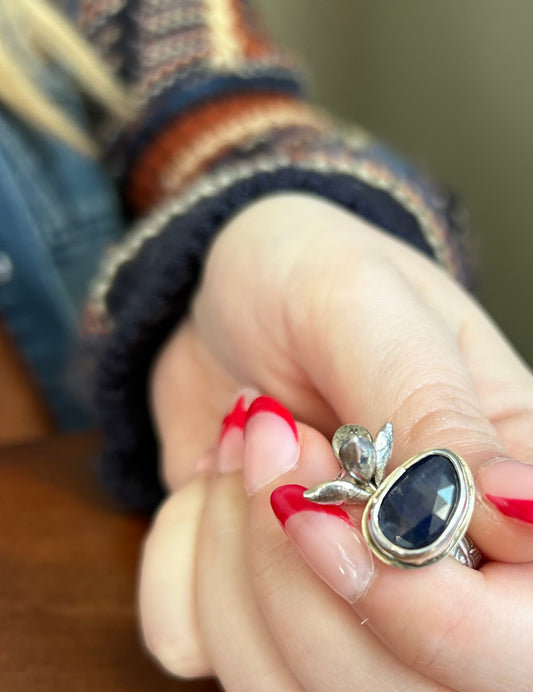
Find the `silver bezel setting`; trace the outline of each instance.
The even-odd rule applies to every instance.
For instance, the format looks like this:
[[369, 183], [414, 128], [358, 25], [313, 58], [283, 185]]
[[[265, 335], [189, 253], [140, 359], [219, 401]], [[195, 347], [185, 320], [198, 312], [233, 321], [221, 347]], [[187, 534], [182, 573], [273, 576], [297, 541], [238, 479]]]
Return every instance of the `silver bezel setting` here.
[[[362, 527], [365, 539], [376, 556], [385, 563], [404, 568], [413, 568], [426, 566], [435, 563], [453, 551], [464, 537], [474, 510], [475, 500], [474, 481], [469, 467], [461, 457], [447, 449], [431, 449], [415, 455], [401, 465], [383, 480], [367, 503], [363, 514]], [[378, 521], [381, 505], [389, 490], [405, 473], [410, 468], [430, 455], [441, 455], [450, 460], [457, 474], [458, 482], [458, 495], [455, 508], [444, 531], [433, 543], [418, 549], [407, 549], [396, 545], [383, 534]]]

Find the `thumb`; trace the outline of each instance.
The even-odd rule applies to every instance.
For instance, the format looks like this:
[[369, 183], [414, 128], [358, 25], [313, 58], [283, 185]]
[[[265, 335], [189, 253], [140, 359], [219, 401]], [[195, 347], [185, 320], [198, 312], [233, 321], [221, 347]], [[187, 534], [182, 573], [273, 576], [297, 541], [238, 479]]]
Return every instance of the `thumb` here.
[[[508, 495], [521, 486], [520, 498], [533, 500], [533, 466], [515, 461], [509, 446], [509, 437], [502, 439], [496, 426], [487, 415], [488, 388], [481, 372], [494, 370], [494, 362], [477, 358], [476, 378], [472, 374], [474, 358], [471, 347], [467, 359], [460, 348], [461, 334], [481, 320], [476, 309], [450, 280], [435, 273], [435, 291], [447, 293], [448, 319], [441, 317], [442, 312], [420, 295], [403, 275], [381, 259], [374, 258], [360, 261], [355, 273], [339, 274], [340, 291], [330, 292], [326, 301], [321, 303], [321, 330], [328, 338], [310, 338], [309, 330], [317, 323], [310, 320], [308, 329], [302, 324], [302, 337], [298, 344], [301, 360], [324, 399], [332, 404], [339, 419], [344, 423], [357, 423], [376, 433], [387, 420], [393, 422], [395, 435], [391, 469], [414, 456], [431, 449], [448, 449], [464, 459], [475, 477], [479, 471], [476, 506], [469, 533], [486, 557], [494, 560], [525, 562], [533, 560], [533, 519], [520, 521], [502, 512], [490, 497], [499, 497], [497, 483]], [[498, 348], [498, 391], [506, 391], [507, 408], [522, 420], [524, 409], [524, 387], [517, 386], [523, 370], [514, 365], [512, 352]], [[501, 338], [483, 322], [484, 342], [500, 344]], [[412, 269], [426, 271], [424, 260], [417, 257]], [[533, 410], [533, 389], [529, 394], [529, 410]], [[293, 323], [302, 322], [295, 314]], [[531, 428], [532, 415], [528, 413]]]

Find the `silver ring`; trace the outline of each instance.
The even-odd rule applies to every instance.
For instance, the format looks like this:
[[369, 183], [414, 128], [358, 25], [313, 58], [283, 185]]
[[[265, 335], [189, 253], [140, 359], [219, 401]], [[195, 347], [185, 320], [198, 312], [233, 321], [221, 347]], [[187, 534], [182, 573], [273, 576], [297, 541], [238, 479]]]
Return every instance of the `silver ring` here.
[[375, 555], [385, 563], [404, 568], [414, 568], [430, 565], [450, 555], [466, 566], [477, 568], [482, 560], [481, 553], [466, 533], [474, 509], [475, 499], [474, 481], [469, 467], [461, 457], [447, 449], [432, 449], [413, 456], [385, 477], [385, 471], [392, 454], [393, 442], [393, 427], [389, 421], [379, 431], [374, 440], [366, 428], [356, 425], [344, 425], [337, 430], [332, 441], [333, 450], [342, 468], [335, 480], [318, 485], [304, 492], [305, 499], [322, 504], [338, 504], [366, 502], [362, 520], [363, 535]]

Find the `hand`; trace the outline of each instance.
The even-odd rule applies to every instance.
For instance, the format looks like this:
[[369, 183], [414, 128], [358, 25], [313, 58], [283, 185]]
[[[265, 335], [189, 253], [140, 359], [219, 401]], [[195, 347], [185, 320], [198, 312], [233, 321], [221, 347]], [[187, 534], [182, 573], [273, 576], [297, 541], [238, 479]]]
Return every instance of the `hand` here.
[[[490, 692], [505, 689], [528, 690], [533, 669], [528, 652], [533, 631], [533, 565], [487, 562], [479, 572], [463, 567], [450, 558], [419, 571], [405, 571], [376, 562], [344, 510], [303, 503], [295, 485], [277, 486], [281, 483], [312, 485], [334, 475], [339, 468], [327, 440], [312, 428], [294, 424], [289, 413], [266, 396], [253, 401], [247, 415], [244, 437], [238, 410], [226, 425], [217, 456], [217, 475], [189, 483], [189, 489], [203, 485], [203, 512], [195, 549], [194, 615], [188, 637], [201, 633], [202, 651], [227, 690], [308, 690], [312, 692], [348, 689], [388, 692], [404, 690], [426, 692], [446, 689]], [[154, 648], [165, 664], [180, 662], [183, 671], [183, 651], [191, 651], [191, 639], [168, 639], [168, 629], [182, 632], [184, 609], [176, 559], [181, 557], [183, 526], [174, 512], [187, 512], [182, 499], [189, 497], [180, 490], [165, 502], [146, 545], [141, 586], [141, 610], [146, 633], [164, 633], [164, 648]], [[270, 509], [269, 498], [274, 487], [273, 506], [300, 554], [288, 544]], [[265, 484], [262, 468], [270, 462], [271, 475], [282, 474]], [[242, 474], [229, 471], [243, 465], [250, 499], [246, 496]], [[322, 581], [305, 567], [306, 559]], [[287, 471], [288, 459], [295, 466]]]
[[[195, 616], [189, 620], [200, 633], [204, 654], [226, 690], [295, 692], [305, 690], [320, 692], [343, 689], [425, 692], [444, 689], [397, 660], [354, 615], [349, 605], [335, 595], [309, 571], [295, 550], [290, 549], [268, 504], [269, 486], [263, 487], [250, 502], [240, 473], [228, 473], [221, 464], [231, 459], [233, 467], [245, 465], [248, 478], [253, 478], [259, 459], [265, 460], [265, 444], [282, 459], [298, 456], [298, 442], [294, 433], [281, 418], [256, 406], [256, 414], [247, 425], [246, 444], [237, 421], [225, 431], [217, 458], [219, 475], [190, 482], [189, 489], [202, 485], [205, 492], [202, 521], [197, 536], [195, 552]], [[164, 664], [182, 673], [192, 661], [183, 659], [183, 651], [192, 651], [181, 622], [187, 611], [175, 596], [181, 592], [180, 569], [175, 567], [176, 556], [181, 556], [183, 528], [184, 496], [183, 488], [165, 502], [155, 522], [145, 548], [141, 585], [141, 613], [147, 640]], [[331, 473], [335, 464], [327, 443], [315, 430], [300, 425], [298, 435], [301, 445], [301, 468], [312, 480], [320, 472]], [[363, 567], [371, 562], [370, 556], [363, 552]], [[157, 631], [163, 642], [151, 638]], [[154, 629], [154, 616], [161, 621]], [[178, 629], [184, 636], [176, 640]]]
[[[231, 222], [214, 244], [190, 319], [171, 337], [156, 365], [153, 380], [154, 409], [163, 448], [163, 470], [170, 489], [189, 494], [191, 499], [188, 526], [189, 565], [193, 564], [194, 522], [201, 515], [205, 481], [186, 482], [193, 477], [196, 459], [217, 440], [217, 421], [232, 392], [242, 384], [252, 384], [286, 402], [299, 417], [329, 436], [340, 423], [359, 422], [374, 431], [386, 420], [393, 420], [396, 432], [396, 464], [422, 449], [447, 445], [466, 459], [474, 472], [496, 458], [531, 460], [532, 400], [531, 375], [480, 309], [436, 266], [396, 240], [330, 204], [301, 195], [281, 195], [253, 205]], [[508, 561], [529, 561], [533, 550], [533, 531], [528, 524], [507, 519], [482, 497], [469, 531], [489, 558]], [[518, 471], [501, 474], [503, 462], [484, 471], [485, 492], [510, 496]], [[208, 669], [199, 633], [184, 640], [197, 643], [190, 653], [190, 673]], [[530, 469], [517, 465], [523, 475]]]

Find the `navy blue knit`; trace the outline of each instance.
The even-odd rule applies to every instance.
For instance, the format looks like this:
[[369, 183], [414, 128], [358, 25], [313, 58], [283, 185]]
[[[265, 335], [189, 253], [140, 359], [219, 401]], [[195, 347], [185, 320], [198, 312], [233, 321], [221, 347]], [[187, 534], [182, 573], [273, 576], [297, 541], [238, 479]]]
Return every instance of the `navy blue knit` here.
[[128, 508], [147, 512], [152, 511], [164, 496], [157, 472], [158, 451], [148, 408], [147, 379], [155, 353], [175, 326], [187, 312], [192, 294], [199, 281], [204, 257], [217, 231], [238, 211], [251, 201], [275, 191], [300, 191], [319, 194], [403, 239], [427, 255], [431, 255], [431, 251], [414, 216], [408, 212], [389, 195], [347, 175], [323, 174], [291, 168], [274, 173], [261, 173], [236, 183], [219, 196], [201, 201], [185, 215], [173, 218], [158, 236], [147, 241], [136, 257], [121, 267], [108, 297], [108, 307], [116, 322], [116, 327], [107, 339], [101, 358], [97, 385], [98, 405], [107, 442], [102, 459], [102, 471], [106, 484], [117, 493]]

